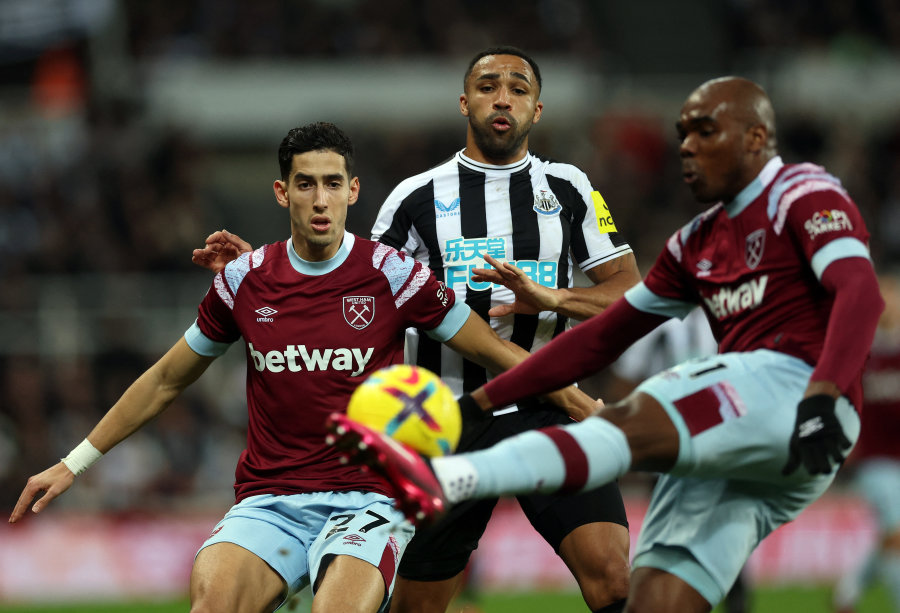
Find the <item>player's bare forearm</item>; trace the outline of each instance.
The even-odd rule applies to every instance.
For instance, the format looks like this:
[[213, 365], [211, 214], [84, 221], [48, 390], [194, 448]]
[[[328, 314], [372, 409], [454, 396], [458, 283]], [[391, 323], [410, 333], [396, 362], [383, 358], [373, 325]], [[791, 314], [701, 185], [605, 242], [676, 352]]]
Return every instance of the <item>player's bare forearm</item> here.
[[511, 368], [528, 357], [529, 353], [514, 343], [501, 339], [491, 327], [479, 315], [472, 311], [459, 331], [450, 339], [446, 343], [449, 347], [469, 360], [494, 373], [501, 372]]
[[[456, 335], [446, 344], [468, 359], [496, 374], [507, 370], [526, 360], [531, 354], [526, 350], [512, 342], [500, 338], [493, 329], [473, 311], [467, 321]], [[593, 413], [598, 407], [598, 402], [574, 386], [569, 387], [547, 394], [546, 398], [564, 410], [571, 417], [576, 420], [581, 420]]]
[[97, 450], [104, 453], [132, 434], [149, 421], [164, 411], [179, 394], [202, 374], [211, 362], [212, 358], [200, 356], [193, 352], [182, 337], [167, 353], [136, 380], [126, 391], [89, 434], [88, 439]]
[[629, 289], [642, 280], [633, 254], [630, 253], [592, 268], [584, 272], [594, 285], [587, 287], [578, 287], [558, 290], [558, 300], [555, 312], [577, 320], [584, 320], [601, 312], [621, 297]]
[[544, 397], [564, 410], [569, 417], [576, 421], [580, 421], [596, 413], [603, 405], [602, 401], [595, 400], [578, 388], [573, 385], [563, 389], [549, 393]]

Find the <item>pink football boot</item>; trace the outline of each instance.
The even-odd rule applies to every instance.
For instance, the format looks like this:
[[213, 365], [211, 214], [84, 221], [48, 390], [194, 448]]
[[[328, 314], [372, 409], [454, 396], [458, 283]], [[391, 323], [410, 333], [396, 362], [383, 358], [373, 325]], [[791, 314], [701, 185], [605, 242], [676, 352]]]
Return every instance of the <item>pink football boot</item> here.
[[446, 504], [442, 489], [426, 460], [409, 448], [387, 436], [350, 419], [343, 413], [331, 413], [325, 427], [332, 433], [326, 436], [326, 443], [336, 447], [346, 461], [363, 465], [382, 475], [393, 490], [395, 504], [414, 525], [421, 526], [433, 523], [445, 510]]

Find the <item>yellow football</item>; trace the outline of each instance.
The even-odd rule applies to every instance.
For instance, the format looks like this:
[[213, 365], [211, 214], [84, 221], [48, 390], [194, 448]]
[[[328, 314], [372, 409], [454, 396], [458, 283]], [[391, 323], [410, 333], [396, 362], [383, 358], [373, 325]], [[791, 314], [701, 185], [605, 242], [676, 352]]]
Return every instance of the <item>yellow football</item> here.
[[458, 404], [451, 390], [437, 375], [422, 367], [402, 364], [380, 369], [368, 377], [352, 394], [347, 410], [347, 416], [351, 419], [378, 431], [383, 432], [400, 442], [429, 457], [449, 454], [455, 450], [461, 433], [462, 422]]

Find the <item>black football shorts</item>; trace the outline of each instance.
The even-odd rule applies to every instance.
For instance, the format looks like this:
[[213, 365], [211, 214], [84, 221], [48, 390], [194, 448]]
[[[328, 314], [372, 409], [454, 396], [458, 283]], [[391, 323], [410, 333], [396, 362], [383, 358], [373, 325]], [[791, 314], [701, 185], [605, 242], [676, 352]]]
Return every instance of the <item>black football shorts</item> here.
[[[463, 571], [485, 530], [498, 499], [468, 500], [451, 508], [438, 523], [417, 531], [402, 557], [399, 569], [400, 576], [406, 579], [421, 581], [437, 581], [451, 578]], [[552, 494], [537, 494], [518, 496], [519, 505], [534, 528], [558, 554], [561, 541], [577, 527], [594, 522], [609, 522], [628, 527], [624, 505], [617, 483], [613, 483], [576, 495]], [[548, 403], [532, 403], [528, 408], [489, 419], [466, 433], [459, 445], [458, 451], [469, 451], [488, 447], [504, 439], [528, 430], [573, 423], [561, 410]]]

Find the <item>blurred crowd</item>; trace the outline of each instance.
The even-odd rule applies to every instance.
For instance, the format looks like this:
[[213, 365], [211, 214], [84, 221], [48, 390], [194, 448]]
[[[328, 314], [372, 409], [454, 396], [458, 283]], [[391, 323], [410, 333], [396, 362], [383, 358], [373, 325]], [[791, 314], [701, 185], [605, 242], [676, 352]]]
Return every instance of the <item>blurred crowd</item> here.
[[[134, 330], [146, 320], [128, 318], [146, 298], [160, 311], [177, 309], [179, 332], [187, 328], [211, 278], [191, 265], [190, 251], [223, 222], [217, 188], [209, 183], [209, 167], [228, 154], [197, 140], [187, 127], [149, 122], [139, 97], [103, 97], [92, 87], [90, 41], [75, 36], [2, 64], [0, 97], [7, 112], [0, 124], [0, 363], [0, 510], [11, 508], [27, 476], [45, 468], [77, 444], [126, 387], [176, 336], [148, 343]], [[583, 0], [533, 0], [499, 3], [470, 0], [261, 0], [129, 1], [118, 23], [130, 62], [169, 57], [268, 58], [415, 56], [463, 58], [491, 43], [512, 42], [535, 54], [578, 54], [615, 69], [613, 4]], [[234, 463], [243, 445], [243, 354], [235, 348], [158, 420], [83, 477], [83, 485], [60, 500], [59, 507], [99, 508], [129, 512], [230, 503]], [[532, 141], [535, 152], [580, 165], [609, 204], [617, 225], [645, 264], [653, 260], [665, 237], [698, 209], [681, 181], [673, 124], [676, 108], [668, 116], [606, 107], [590, 118], [590, 128], [534, 129]], [[728, 68], [752, 53], [763, 55], [800, 46], [865, 61], [876, 55], [894, 56], [900, 52], [900, 12], [891, 1], [733, 0], [698, 4], [715, 12], [730, 46], [721, 61]], [[900, 262], [900, 109], [895, 120], [874, 130], [802, 113], [779, 115], [779, 147], [786, 162], [815, 161], [842, 179], [870, 224], [874, 260], [885, 268]], [[358, 149], [358, 173], [367, 185], [360, 204], [350, 211], [349, 229], [365, 236], [382, 199], [398, 180], [438, 163], [463, 145], [464, 123], [458, 129], [399, 135], [378, 130], [352, 133]], [[82, 319], [64, 319], [70, 293], [47, 290], [70, 283], [91, 288], [134, 276], [155, 278], [154, 290], [139, 277], [127, 310], [113, 302], [117, 292], [87, 298], [78, 306], [91, 319], [89, 350], [53, 353], [29, 327], [38, 312], [64, 326], [81, 326]], [[193, 298], [159, 302], [171, 279], [195, 287]], [[285, 225], [260, 238], [283, 239]], [[262, 154], [275, 167], [275, 144]]]
[[[485, 2], [481, 0], [261, 0], [251, 3], [234, 0], [201, 0], [194, 2], [129, 0], [129, 47], [134, 56], [187, 55], [233, 57], [338, 57], [446, 55], [470, 56], [473, 50], [501, 41], [514, 41], [534, 53], [587, 54], [596, 62], [620, 55], [614, 48], [622, 23], [612, 18], [634, 11], [652, 25], [654, 12], [667, 9], [664, 0], [644, 0], [630, 8], [613, 5], [629, 4], [586, 0], [526, 0], [519, 2]], [[900, 48], [900, 15], [892, 0], [859, 0], [851, 3], [838, 0], [728, 0], [724, 2], [682, 2], [678, 9], [684, 18], [705, 13], [717, 20], [721, 35], [731, 41], [728, 54], [732, 60], [748, 50], [776, 50], [803, 47], [831, 47], [838, 53], [865, 54]]]

